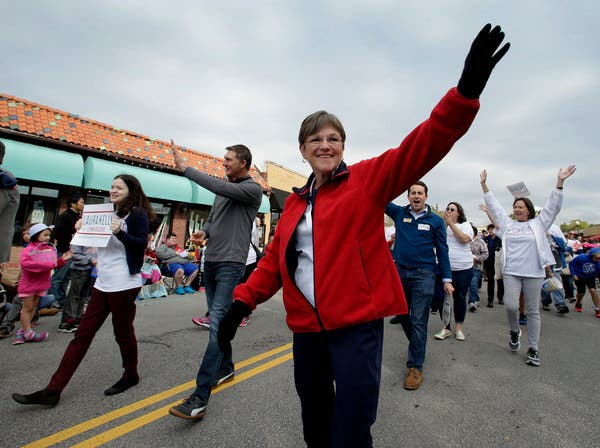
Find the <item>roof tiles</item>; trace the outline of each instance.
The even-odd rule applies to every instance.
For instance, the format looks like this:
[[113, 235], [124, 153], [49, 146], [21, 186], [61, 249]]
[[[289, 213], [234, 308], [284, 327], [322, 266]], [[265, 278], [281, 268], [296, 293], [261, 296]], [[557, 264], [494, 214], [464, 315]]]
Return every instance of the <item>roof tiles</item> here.
[[[0, 97], [0, 128], [6, 128], [20, 133], [54, 141], [68, 143], [85, 148], [92, 154], [96, 152], [154, 167], [176, 169], [169, 143], [119, 128], [74, 114], [65, 112], [2, 93]], [[221, 178], [226, 177], [222, 163], [224, 159], [188, 148], [178, 146], [183, 152], [188, 164], [207, 174]], [[252, 166], [250, 174], [266, 191], [271, 189], [256, 168]]]

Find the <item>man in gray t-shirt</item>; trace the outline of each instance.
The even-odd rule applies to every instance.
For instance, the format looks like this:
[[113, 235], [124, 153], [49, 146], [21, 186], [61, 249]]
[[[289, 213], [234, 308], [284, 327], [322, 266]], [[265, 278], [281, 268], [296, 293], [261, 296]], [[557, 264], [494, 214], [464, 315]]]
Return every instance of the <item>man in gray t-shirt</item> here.
[[262, 199], [262, 187], [249, 176], [252, 159], [251, 151], [245, 145], [235, 145], [227, 148], [223, 164], [228, 180], [218, 179], [186, 165], [185, 160], [172, 142], [172, 147], [175, 163], [185, 176], [216, 195], [211, 211], [201, 230], [192, 234], [191, 241], [195, 243], [210, 239], [205, 253], [204, 270], [207, 301], [210, 320], [209, 341], [197, 375], [196, 389], [191, 396], [179, 405], [172, 407], [169, 411], [172, 415], [187, 419], [200, 419], [205, 415], [212, 388], [234, 378], [234, 369], [231, 350], [221, 353], [217, 340], [217, 333], [220, 321], [231, 305], [233, 290], [244, 273], [251, 237], [252, 224], [255, 218]]

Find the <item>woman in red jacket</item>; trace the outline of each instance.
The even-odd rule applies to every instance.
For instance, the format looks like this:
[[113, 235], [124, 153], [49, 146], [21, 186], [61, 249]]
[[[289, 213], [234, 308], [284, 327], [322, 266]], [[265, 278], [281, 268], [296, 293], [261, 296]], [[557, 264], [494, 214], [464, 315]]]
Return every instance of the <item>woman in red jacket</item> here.
[[405, 297], [385, 239], [382, 218], [386, 205], [422, 177], [447, 154], [455, 142], [467, 131], [479, 107], [478, 98], [495, 64], [508, 50], [508, 44], [496, 52], [505, 36], [498, 27], [486, 25], [474, 41], [457, 88], [451, 89], [434, 109], [429, 119], [422, 123], [396, 148], [388, 150], [378, 157], [348, 166], [342, 160], [346, 136], [343, 126], [335, 115], [322, 111], [309, 115], [302, 123], [299, 134], [299, 146], [302, 157], [311, 165], [312, 173], [304, 187], [296, 189], [287, 199], [272, 242], [266, 248], [266, 254], [246, 283], [238, 286], [233, 292], [234, 302], [219, 327], [219, 343], [222, 349], [227, 348], [241, 319], [258, 304], [267, 300], [282, 287], [288, 327], [293, 331], [295, 384], [301, 402], [304, 436], [307, 446], [364, 447], [373, 445], [370, 429], [376, 418], [381, 369], [384, 316], [407, 314]]

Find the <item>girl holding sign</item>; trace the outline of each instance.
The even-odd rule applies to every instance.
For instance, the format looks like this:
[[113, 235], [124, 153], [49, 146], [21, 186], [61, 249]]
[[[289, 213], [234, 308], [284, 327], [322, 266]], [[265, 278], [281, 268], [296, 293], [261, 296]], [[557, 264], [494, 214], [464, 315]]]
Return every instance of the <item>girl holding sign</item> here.
[[[150, 204], [137, 178], [126, 174], [115, 176], [110, 191], [110, 201], [114, 204], [116, 209], [111, 226], [112, 234], [107, 246], [98, 248], [97, 263], [98, 275], [89, 304], [73, 339], [68, 346], [58, 368], [45, 388], [28, 395], [13, 393], [12, 398], [20, 404], [39, 404], [52, 406], [58, 403], [61, 393], [83, 359], [95, 335], [107, 317], [111, 313], [115, 337], [120, 349], [124, 371], [121, 379], [104, 391], [104, 395], [114, 395], [125, 391], [140, 382], [137, 370], [138, 356], [137, 342], [133, 325], [136, 310], [135, 299], [140, 289], [141, 281], [140, 271], [144, 260], [144, 255], [149, 229], [149, 220], [153, 213]], [[75, 225], [78, 231], [81, 227], [81, 220]]]

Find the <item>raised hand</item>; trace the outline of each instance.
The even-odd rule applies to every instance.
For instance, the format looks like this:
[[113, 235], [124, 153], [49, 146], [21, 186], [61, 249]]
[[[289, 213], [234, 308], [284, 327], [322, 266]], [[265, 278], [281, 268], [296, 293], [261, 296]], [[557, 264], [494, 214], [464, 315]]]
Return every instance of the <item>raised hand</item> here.
[[576, 169], [575, 165], [571, 165], [564, 169], [562, 168], [559, 169], [558, 175], [558, 179], [563, 181], [575, 173]]
[[187, 166], [187, 165], [179, 150], [177, 148], [175, 144], [173, 139], [171, 139], [171, 149], [173, 154], [174, 162], [178, 169], [183, 172]]
[[462, 74], [457, 86], [458, 91], [464, 96], [468, 98], [475, 99], [479, 98], [495, 66], [506, 53], [510, 47], [510, 43], [506, 43], [502, 48], [498, 49], [505, 36], [504, 32], [502, 32], [500, 26], [496, 26], [492, 29], [491, 24], [486, 24], [479, 33], [474, 40], [467, 56]]

